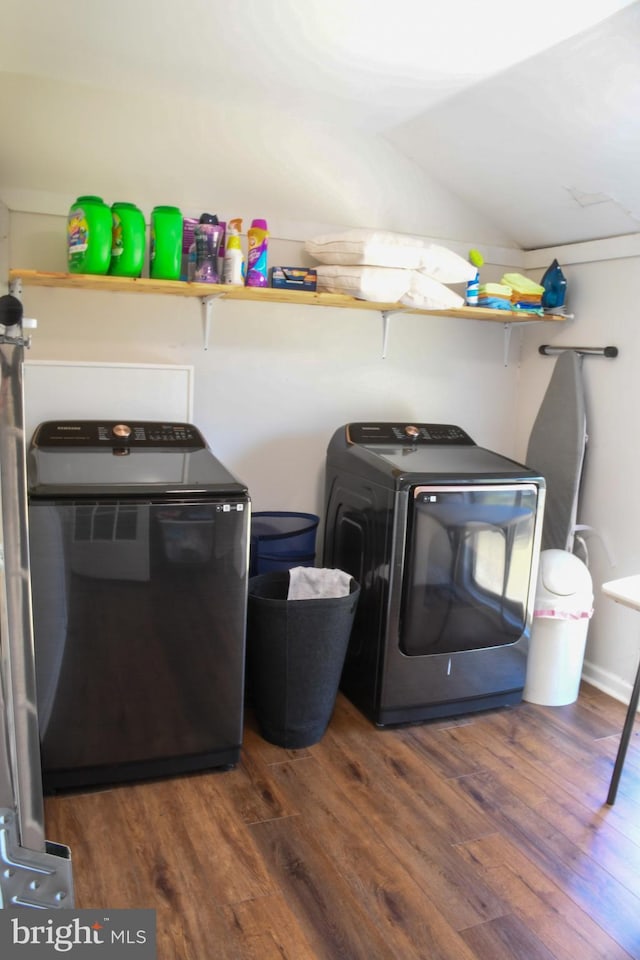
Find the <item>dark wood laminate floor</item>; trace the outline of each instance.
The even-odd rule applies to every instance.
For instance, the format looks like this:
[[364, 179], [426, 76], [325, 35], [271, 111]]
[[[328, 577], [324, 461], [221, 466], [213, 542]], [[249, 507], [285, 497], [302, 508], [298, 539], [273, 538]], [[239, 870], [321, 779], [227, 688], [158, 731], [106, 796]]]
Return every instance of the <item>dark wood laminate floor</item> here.
[[607, 807], [605, 799], [626, 707], [585, 684], [577, 703], [563, 707], [518, 706], [467, 717], [390, 730], [376, 730], [341, 694], [329, 729], [320, 743], [306, 750], [288, 751], [264, 742], [249, 714], [241, 763], [237, 769], [46, 798], [47, 837], [72, 847], [77, 907], [152, 907], [157, 910], [158, 954], [160, 960], [483, 960], [622, 960], [640, 957], [640, 721], [634, 731], [615, 806]]

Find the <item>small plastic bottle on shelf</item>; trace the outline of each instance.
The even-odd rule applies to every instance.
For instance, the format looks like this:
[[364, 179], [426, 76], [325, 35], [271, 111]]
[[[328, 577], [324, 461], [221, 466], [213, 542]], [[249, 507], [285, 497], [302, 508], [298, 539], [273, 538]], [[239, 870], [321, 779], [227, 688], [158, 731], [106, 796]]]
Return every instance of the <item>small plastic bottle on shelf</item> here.
[[478, 306], [479, 288], [479, 271], [476, 271], [475, 278], [467, 282], [466, 295], [466, 305], [471, 306]]
[[480, 279], [479, 270], [484, 264], [484, 259], [481, 253], [475, 249], [469, 250], [469, 260], [472, 265], [476, 267], [475, 277], [467, 283], [465, 301], [467, 306], [477, 306], [478, 304]]
[[226, 284], [239, 285], [243, 285], [245, 281], [245, 261], [241, 246], [240, 235], [242, 228], [242, 219], [238, 218], [234, 218], [229, 221], [226, 240], [226, 246], [224, 260], [223, 282]]
[[249, 287], [268, 287], [267, 248], [268, 233], [266, 219], [254, 219], [247, 233], [248, 241], [248, 248], [247, 269], [245, 285]]
[[218, 251], [224, 228], [219, 224], [218, 217], [204, 212], [195, 228], [194, 233], [196, 260], [194, 279], [196, 282], [219, 283], [218, 265]]

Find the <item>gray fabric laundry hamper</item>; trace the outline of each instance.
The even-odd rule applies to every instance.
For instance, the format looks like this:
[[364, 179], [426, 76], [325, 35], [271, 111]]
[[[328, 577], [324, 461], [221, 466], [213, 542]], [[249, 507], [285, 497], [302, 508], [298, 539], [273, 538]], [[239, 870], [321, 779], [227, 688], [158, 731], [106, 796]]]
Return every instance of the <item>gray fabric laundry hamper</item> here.
[[273, 571], [250, 579], [248, 592], [247, 655], [248, 689], [260, 731], [265, 740], [289, 749], [303, 748], [318, 742], [325, 733], [333, 712], [360, 590], [359, 585], [352, 577], [348, 596], [297, 600], [288, 600], [289, 571]]

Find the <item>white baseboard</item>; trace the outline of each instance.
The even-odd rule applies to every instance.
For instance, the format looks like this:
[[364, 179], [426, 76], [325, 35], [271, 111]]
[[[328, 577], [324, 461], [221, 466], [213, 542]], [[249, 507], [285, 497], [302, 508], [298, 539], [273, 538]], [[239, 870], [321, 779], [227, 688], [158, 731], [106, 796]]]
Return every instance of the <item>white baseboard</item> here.
[[626, 704], [630, 701], [632, 689], [632, 684], [616, 675], [602, 669], [585, 659], [583, 666], [582, 677], [584, 681], [594, 686], [615, 699]]

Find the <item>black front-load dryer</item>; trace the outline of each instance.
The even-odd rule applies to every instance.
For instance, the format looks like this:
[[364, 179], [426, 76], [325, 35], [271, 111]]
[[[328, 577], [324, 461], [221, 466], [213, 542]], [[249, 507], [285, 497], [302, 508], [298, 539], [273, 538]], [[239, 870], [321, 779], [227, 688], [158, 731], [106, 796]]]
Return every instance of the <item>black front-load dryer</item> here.
[[247, 490], [212, 453], [194, 425], [177, 423], [65, 421], [44, 423], [35, 431], [28, 456], [29, 528], [39, 723], [44, 786], [46, 790], [167, 775], [235, 764], [242, 742], [245, 639], [250, 503]]
[[326, 461], [324, 566], [344, 569], [361, 584], [361, 595], [341, 682], [343, 692], [377, 724], [386, 725], [461, 714], [518, 702], [522, 697], [533, 608], [545, 493], [544, 479], [525, 466], [476, 445], [462, 429], [452, 424], [352, 423], [337, 429], [329, 444]]

